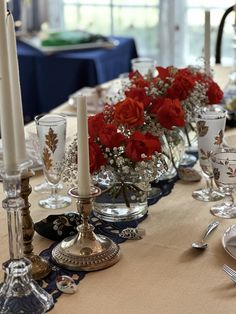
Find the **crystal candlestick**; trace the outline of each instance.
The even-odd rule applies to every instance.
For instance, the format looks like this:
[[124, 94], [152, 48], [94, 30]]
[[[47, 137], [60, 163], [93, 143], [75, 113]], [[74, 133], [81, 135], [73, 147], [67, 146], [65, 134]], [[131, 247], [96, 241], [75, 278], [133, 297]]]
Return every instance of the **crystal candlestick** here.
[[73, 188], [69, 190], [69, 195], [77, 199], [77, 209], [82, 218], [82, 224], [77, 227], [78, 235], [66, 238], [53, 249], [52, 254], [53, 260], [61, 267], [72, 270], [77, 270], [92, 271], [106, 268], [113, 265], [119, 260], [120, 252], [119, 246], [110, 239], [102, 235], [98, 235], [94, 233], [94, 227], [88, 222], [92, 207], [93, 199], [101, 193], [100, 189], [96, 187], [91, 187], [90, 195], [86, 196], [80, 196], [77, 189]]
[[21, 196], [24, 200], [24, 205], [21, 210], [22, 216], [23, 240], [23, 250], [24, 256], [30, 260], [32, 264], [31, 272], [33, 279], [38, 280], [43, 278], [47, 276], [51, 272], [51, 268], [46, 260], [39, 256], [35, 254], [34, 255], [32, 242], [34, 234], [34, 224], [30, 214], [30, 204], [28, 198], [32, 190], [32, 189], [29, 183], [29, 179], [33, 176], [33, 172], [30, 170], [25, 170], [21, 176]]
[[2, 265], [5, 272], [5, 278], [0, 290], [0, 313], [28, 313], [37, 314], [44, 313], [50, 309], [53, 305], [53, 298], [45, 291], [32, 279], [30, 271], [31, 265], [30, 261], [22, 256], [22, 232], [21, 209], [24, 205], [24, 201], [20, 196], [21, 176], [19, 171], [15, 172], [8, 172], [3, 174], [3, 184], [6, 197], [2, 203], [3, 207], [7, 212], [7, 213], [9, 248], [10, 259]]

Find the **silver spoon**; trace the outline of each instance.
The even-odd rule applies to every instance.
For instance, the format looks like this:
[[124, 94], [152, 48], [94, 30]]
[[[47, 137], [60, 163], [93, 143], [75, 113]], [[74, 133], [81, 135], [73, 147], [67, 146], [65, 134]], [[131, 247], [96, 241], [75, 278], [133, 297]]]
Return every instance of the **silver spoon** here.
[[219, 223], [218, 221], [213, 221], [215, 222], [210, 223], [207, 228], [205, 233], [201, 241], [200, 242], [196, 242], [192, 243], [192, 247], [195, 248], [199, 249], [203, 249], [207, 248], [207, 243], [205, 241], [206, 239], [214, 229], [218, 227]]

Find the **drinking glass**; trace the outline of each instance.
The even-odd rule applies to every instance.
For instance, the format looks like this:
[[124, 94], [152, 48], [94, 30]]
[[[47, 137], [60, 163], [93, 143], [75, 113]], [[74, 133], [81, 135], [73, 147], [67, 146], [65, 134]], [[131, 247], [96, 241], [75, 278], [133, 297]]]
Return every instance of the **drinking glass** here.
[[150, 58], [144, 57], [138, 57], [140, 58], [135, 58], [131, 60], [132, 71], [138, 71], [142, 76], [147, 77], [155, 77], [158, 73], [155, 67], [156, 65], [156, 61]]
[[221, 106], [213, 105], [202, 108], [198, 111], [196, 120], [197, 126], [198, 150], [199, 162], [204, 176], [206, 180], [206, 187], [197, 190], [192, 193], [193, 198], [203, 201], [217, 201], [223, 198], [223, 193], [217, 189], [213, 187], [213, 174], [211, 160], [211, 156], [214, 151], [222, 146], [224, 132], [226, 119], [226, 112]]
[[214, 152], [211, 158], [213, 170], [214, 178], [216, 185], [223, 190], [225, 195], [224, 202], [213, 206], [210, 211], [214, 215], [223, 218], [236, 218], [236, 206], [234, 203], [234, 199], [232, 195], [234, 188], [236, 184], [236, 148], [222, 148]]
[[64, 195], [58, 195], [58, 186], [60, 181], [64, 163], [65, 152], [66, 130], [66, 119], [63, 115], [57, 114], [44, 114], [35, 117], [35, 119], [39, 141], [40, 151], [42, 159], [44, 175], [46, 180], [51, 187], [51, 193], [49, 197], [39, 200], [39, 205], [45, 208], [49, 208], [54, 209], [59, 208], [63, 208], [71, 204], [71, 197]]

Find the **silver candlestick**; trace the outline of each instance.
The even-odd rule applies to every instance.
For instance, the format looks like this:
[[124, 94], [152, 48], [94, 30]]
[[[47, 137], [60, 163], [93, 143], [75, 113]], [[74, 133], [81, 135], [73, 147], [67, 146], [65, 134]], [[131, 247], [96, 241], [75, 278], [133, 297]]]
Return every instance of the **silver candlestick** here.
[[100, 189], [96, 187], [91, 187], [90, 195], [83, 197], [78, 194], [78, 190], [75, 188], [69, 189], [69, 195], [77, 199], [77, 209], [80, 213], [82, 217], [82, 224], [77, 227], [78, 235], [66, 238], [53, 249], [52, 254], [53, 260], [62, 267], [72, 270], [76, 270], [93, 271], [106, 268], [113, 265], [119, 260], [120, 254], [119, 246], [110, 239], [102, 235], [98, 235], [94, 233], [94, 228], [88, 221], [92, 209], [93, 199], [101, 193]]

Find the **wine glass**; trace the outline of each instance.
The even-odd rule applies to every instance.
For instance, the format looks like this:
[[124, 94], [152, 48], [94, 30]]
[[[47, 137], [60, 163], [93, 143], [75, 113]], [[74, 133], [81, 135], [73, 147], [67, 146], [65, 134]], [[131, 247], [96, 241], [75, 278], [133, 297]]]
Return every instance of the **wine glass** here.
[[222, 146], [224, 132], [226, 119], [226, 112], [221, 106], [213, 105], [202, 108], [198, 111], [196, 121], [197, 125], [198, 151], [199, 161], [202, 171], [207, 183], [206, 187], [196, 190], [192, 194], [193, 198], [203, 201], [217, 201], [223, 198], [223, 193], [217, 189], [213, 187], [213, 174], [211, 162], [211, 156], [214, 151]]
[[216, 150], [211, 159], [212, 163], [214, 178], [216, 185], [223, 190], [225, 195], [224, 202], [213, 206], [210, 211], [214, 215], [223, 218], [236, 218], [236, 206], [234, 203], [234, 199], [232, 195], [234, 188], [236, 184], [236, 148], [222, 148], [217, 150]]
[[63, 208], [71, 204], [71, 197], [64, 195], [58, 195], [58, 186], [60, 181], [64, 163], [65, 152], [66, 130], [66, 119], [63, 115], [57, 114], [43, 114], [35, 117], [37, 132], [39, 140], [40, 151], [43, 164], [43, 169], [45, 178], [47, 182], [51, 187], [51, 193], [49, 197], [39, 200], [39, 205], [45, 208], [49, 208], [54, 209], [59, 208]]

